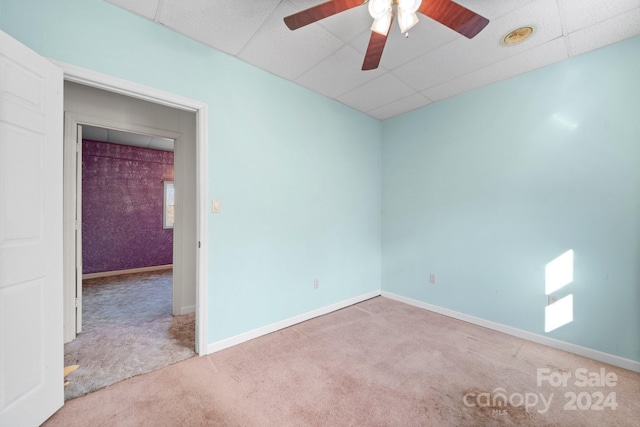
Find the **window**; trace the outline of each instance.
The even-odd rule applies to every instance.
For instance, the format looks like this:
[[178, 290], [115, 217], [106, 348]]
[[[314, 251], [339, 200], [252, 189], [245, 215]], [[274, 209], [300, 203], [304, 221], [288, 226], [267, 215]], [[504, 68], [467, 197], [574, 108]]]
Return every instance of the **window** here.
[[163, 212], [163, 229], [172, 229], [174, 225], [174, 211], [175, 207], [174, 188], [174, 183], [171, 181], [164, 181]]

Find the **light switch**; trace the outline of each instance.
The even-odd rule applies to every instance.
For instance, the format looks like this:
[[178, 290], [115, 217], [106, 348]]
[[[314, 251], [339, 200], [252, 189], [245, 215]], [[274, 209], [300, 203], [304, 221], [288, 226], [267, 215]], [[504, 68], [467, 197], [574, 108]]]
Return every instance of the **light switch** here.
[[221, 211], [221, 201], [218, 199], [213, 199], [212, 205], [212, 209], [213, 213], [220, 213]]

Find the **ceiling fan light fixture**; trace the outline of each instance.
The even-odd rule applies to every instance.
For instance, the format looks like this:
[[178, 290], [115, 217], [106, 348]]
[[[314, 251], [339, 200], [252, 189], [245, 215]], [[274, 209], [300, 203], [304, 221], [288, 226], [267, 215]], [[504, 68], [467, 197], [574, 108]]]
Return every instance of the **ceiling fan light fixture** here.
[[385, 36], [387, 35], [393, 16], [393, 5], [396, 5], [399, 26], [402, 33], [406, 33], [410, 29], [419, 22], [416, 13], [423, 0], [369, 0], [368, 5], [369, 12], [374, 21], [371, 30]]
[[401, 8], [398, 8], [398, 23], [402, 34], [403, 33], [407, 33], [409, 29], [416, 25], [419, 21], [416, 13], [408, 13]]
[[392, 0], [369, 0], [368, 7], [369, 12], [371, 17], [375, 20], [377, 19], [381, 19], [392, 11]]
[[375, 18], [371, 28], [371, 30], [383, 36], [387, 36], [389, 30], [391, 25], [391, 21], [393, 17], [393, 12], [390, 8], [389, 11], [380, 18]]
[[329, 0], [312, 7], [285, 17], [284, 22], [290, 30], [295, 30], [337, 14], [368, 3], [368, 10], [373, 20], [370, 37], [362, 67], [362, 71], [377, 69], [387, 42], [388, 34], [395, 13], [399, 14], [400, 28], [408, 37], [408, 30], [418, 22], [416, 11], [446, 26], [469, 39], [474, 37], [485, 28], [490, 20], [451, 0], [428, 0], [432, 3], [422, 5], [422, 0]]

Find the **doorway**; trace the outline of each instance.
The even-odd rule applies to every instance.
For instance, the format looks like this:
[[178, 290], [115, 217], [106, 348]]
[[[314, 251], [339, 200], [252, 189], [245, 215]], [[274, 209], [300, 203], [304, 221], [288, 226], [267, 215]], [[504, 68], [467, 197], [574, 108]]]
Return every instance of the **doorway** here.
[[[152, 107], [162, 106], [174, 111], [190, 113], [195, 117], [195, 125], [185, 127], [186, 131], [193, 130], [193, 144], [182, 146], [189, 149], [187, 153], [176, 152], [175, 165], [183, 165], [183, 170], [190, 170], [196, 179], [187, 185], [191, 199], [187, 204], [195, 207], [194, 221], [189, 223], [191, 239], [180, 239], [181, 250], [176, 252], [176, 256], [183, 256], [192, 263], [195, 263], [195, 267], [182, 269], [187, 273], [191, 272], [192, 280], [195, 284], [196, 351], [200, 356], [207, 353], [208, 308], [207, 299], [207, 255], [208, 251], [207, 226], [207, 194], [208, 107], [205, 103], [58, 61], [52, 60], [54, 64], [63, 71], [65, 84], [73, 83], [83, 87], [100, 89], [104, 93], [116, 94], [133, 101], [145, 101], [145, 107], [133, 112], [131, 106], [111, 112], [118, 119], [133, 119], [136, 112], [163, 121], [163, 115]], [[75, 159], [76, 155], [75, 142], [66, 138], [64, 150], [64, 181], [65, 185], [64, 200], [63, 249], [64, 257], [63, 274], [65, 283], [75, 282], [75, 216], [76, 204], [74, 188], [69, 188], [76, 180]], [[83, 108], [71, 113], [76, 121], [65, 119], [65, 136], [77, 133], [76, 126], [83, 115], [90, 119], [101, 115], [104, 126], [110, 127], [113, 121], [102, 115], [104, 108], [84, 96], [80, 96], [86, 101]], [[75, 335], [75, 288], [67, 285], [64, 289], [64, 342], [72, 340]], [[130, 120], [128, 124], [131, 130], [145, 133], [144, 126]], [[191, 256], [180, 255], [185, 248], [192, 251]], [[174, 305], [174, 310], [181, 308]]]
[[[107, 277], [162, 270], [173, 270], [174, 261], [173, 232], [175, 219], [174, 176], [174, 155], [176, 140], [155, 135], [148, 135], [88, 125], [78, 125], [77, 134], [78, 145], [76, 157], [76, 218], [78, 225], [76, 229], [77, 307], [76, 334], [83, 331], [85, 307], [83, 285], [86, 280], [102, 278], [101, 282], [110, 283]], [[186, 284], [177, 277], [169, 290], [168, 313], [178, 315], [195, 311], [192, 304], [185, 309], [180, 297]], [[129, 306], [135, 306], [137, 301], [122, 301]], [[188, 219], [179, 215], [178, 223]], [[182, 208], [179, 213], [188, 213], [188, 209]], [[67, 96], [75, 96], [72, 90]], [[181, 185], [182, 174], [177, 182]], [[183, 139], [182, 144], [189, 143]]]
[[197, 177], [195, 132], [196, 122], [194, 113], [176, 109], [67, 81], [64, 86], [65, 132], [65, 196], [66, 208], [65, 223], [73, 226], [64, 234], [68, 239], [70, 252], [76, 255], [65, 259], [65, 300], [71, 302], [65, 308], [65, 343], [73, 340], [76, 334], [82, 331], [81, 317], [82, 309], [81, 214], [81, 176], [79, 156], [81, 152], [82, 126], [91, 126], [112, 129], [139, 134], [152, 135], [174, 140], [175, 214], [177, 220], [173, 230], [173, 269], [174, 275], [173, 314], [178, 315], [196, 311], [196, 281], [198, 251], [197, 220]]
[[[150, 134], [158, 134], [163, 137], [177, 140], [179, 149], [175, 152], [176, 175], [184, 174], [182, 182], [184, 190], [176, 188], [176, 193], [182, 194], [183, 201], [176, 200], [176, 209], [187, 206], [187, 211], [175, 215], [189, 215], [189, 220], [176, 225], [174, 275], [178, 280], [192, 285], [175, 292], [176, 297], [173, 302], [173, 314], [195, 313], [195, 349], [197, 354], [202, 355], [207, 353], [206, 254], [206, 203], [207, 115], [206, 104], [60, 62], [54, 61], [63, 70], [65, 78], [65, 158], [64, 273], [65, 280], [64, 339], [66, 343], [74, 339], [76, 332], [76, 288], [67, 284], [75, 282], [76, 271], [75, 254], [75, 217], [76, 203], [73, 185], [76, 179], [75, 160], [76, 147], [72, 136], [77, 133], [77, 125], [88, 124]], [[105, 109], [105, 103], [96, 101], [89, 93], [96, 90], [108, 98], [126, 99], [128, 104]], [[178, 124], [179, 132], [167, 130], [167, 124]], [[70, 104], [68, 95], [75, 92], [76, 96]], [[149, 120], [156, 120], [156, 129], [152, 129]], [[166, 115], [167, 110], [177, 115], [171, 117]], [[188, 139], [190, 143], [179, 143]]]
[[[172, 180], [176, 189], [173, 249], [173, 258], [168, 263], [173, 265], [173, 278], [169, 273], [169, 285], [173, 288], [171, 304], [171, 315], [182, 316], [196, 312], [198, 242], [196, 185], [197, 181], [196, 152], [196, 120], [195, 113], [175, 109], [67, 81], [65, 85], [65, 171], [69, 179], [65, 181], [65, 198], [75, 192], [73, 205], [75, 212], [74, 227], [73, 245], [75, 256], [65, 259], [65, 265], [69, 265], [71, 280], [65, 280], [65, 293], [73, 298], [72, 304], [65, 304], [65, 342], [72, 342], [83, 329], [82, 243], [83, 239], [82, 216], [82, 165], [83, 129], [93, 136], [100, 129], [113, 129], [113, 134], [126, 135], [146, 135], [165, 144], [169, 140], [174, 141], [174, 165], [175, 175]], [[167, 282], [166, 272], [163, 277], [156, 278], [159, 284]], [[116, 230], [102, 230], [103, 233], [117, 234]], [[139, 331], [130, 332], [134, 336], [141, 337]], [[138, 356], [148, 359], [150, 354]], [[159, 364], [163, 357], [155, 357]], [[75, 160], [75, 168], [71, 164], [71, 159]], [[113, 152], [109, 160], [113, 162]], [[65, 214], [65, 223], [69, 219]], [[195, 346], [191, 346], [192, 355]]]
[[[5, 384], [6, 404], [0, 416], [3, 420], [22, 420], [24, 424], [39, 424], [63, 405], [63, 386], [60, 380], [63, 372], [62, 338], [71, 331], [75, 334], [75, 244], [75, 189], [75, 144], [63, 144], [63, 80], [104, 90], [195, 114], [195, 191], [195, 238], [188, 242], [198, 249], [195, 253], [195, 282], [196, 348], [199, 354], [207, 353], [207, 226], [205, 201], [207, 197], [207, 104], [58, 61], [44, 59], [0, 30], [0, 51], [2, 74], [10, 76], [14, 84], [4, 87], [0, 121], [10, 123], [2, 129], [9, 138], [22, 143], [12, 145], [2, 158], [9, 167], [2, 171], [15, 171], [12, 195], [21, 203], [11, 203], [13, 218], [26, 221], [26, 225], [12, 229], [12, 239], [27, 239], [30, 245], [17, 244], [21, 258], [3, 258], [12, 264], [13, 272], [29, 274], [27, 279], [20, 275], [3, 276], [2, 287], [12, 286], [11, 299], [4, 301], [6, 319], [12, 319], [12, 334], [5, 336], [3, 376], [11, 380]], [[6, 133], [13, 128], [28, 130], [15, 133]], [[70, 282], [74, 284], [69, 288], [64, 286]]]

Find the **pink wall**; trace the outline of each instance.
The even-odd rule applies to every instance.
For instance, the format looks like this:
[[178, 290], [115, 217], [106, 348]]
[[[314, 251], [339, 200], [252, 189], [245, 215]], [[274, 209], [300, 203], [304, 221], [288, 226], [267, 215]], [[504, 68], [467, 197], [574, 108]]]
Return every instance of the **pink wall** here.
[[173, 181], [173, 153], [164, 151], [85, 140], [83, 140], [82, 178], [82, 222], [83, 274], [161, 265], [172, 264], [173, 254], [173, 229], [163, 229], [163, 181]]

